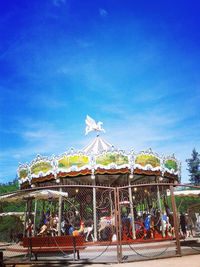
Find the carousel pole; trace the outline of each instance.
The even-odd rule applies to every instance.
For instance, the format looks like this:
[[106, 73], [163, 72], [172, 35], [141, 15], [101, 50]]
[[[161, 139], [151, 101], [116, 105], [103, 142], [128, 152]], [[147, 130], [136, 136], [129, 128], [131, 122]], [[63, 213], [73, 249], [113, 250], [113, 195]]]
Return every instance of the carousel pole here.
[[23, 233], [23, 237], [26, 237], [26, 228], [27, 218], [28, 206], [28, 202], [29, 200], [26, 201], [25, 209], [24, 222], [24, 228]]
[[161, 226], [162, 228], [162, 236], [165, 237], [164, 222], [163, 221], [162, 210], [161, 203], [160, 194], [159, 187], [157, 184], [157, 193], [158, 203], [160, 211]]
[[43, 198], [42, 203], [41, 216], [41, 218], [42, 223], [44, 223], [42, 220], [45, 219], [45, 201]]
[[30, 199], [29, 202], [28, 217], [28, 232], [29, 236], [32, 236], [32, 222], [33, 224], [32, 219], [32, 209], [33, 199]]
[[112, 218], [113, 212], [113, 207], [111, 206], [113, 206], [111, 194], [111, 191], [109, 191], [110, 207], [110, 211], [111, 215]]
[[[58, 229], [58, 236], [61, 236], [61, 226], [62, 212], [62, 196], [60, 196], [59, 199], [59, 211], [58, 218], [59, 216]], [[62, 192], [62, 188], [60, 187], [59, 191]]]
[[35, 199], [35, 203], [34, 214], [34, 220], [33, 224], [34, 222], [33, 231], [35, 237], [36, 234], [36, 222], [37, 212], [37, 208], [38, 200]]
[[94, 228], [94, 241], [97, 241], [97, 221], [96, 206], [96, 189], [95, 185], [96, 187], [95, 175], [91, 175], [95, 177], [92, 177], [93, 180], [94, 178], [93, 183], [93, 212]]
[[[110, 204], [110, 215], [112, 219], [114, 214], [113, 211], [113, 205], [111, 193], [111, 190], [109, 190], [109, 194]], [[114, 235], [114, 225], [112, 225], [112, 232]], [[109, 186], [111, 186], [110, 183]]]
[[[23, 236], [26, 237], [26, 229], [30, 229], [29, 228], [31, 223], [30, 221], [30, 218], [32, 206], [32, 199], [27, 199], [25, 211], [25, 215], [24, 228]], [[29, 236], [29, 232], [27, 232], [28, 234]], [[27, 227], [28, 225], [28, 228]]]
[[120, 261], [120, 252], [121, 250], [120, 251], [121, 241], [120, 243], [121, 229], [119, 227], [119, 220], [120, 214], [119, 212], [117, 202], [118, 204], [117, 192], [117, 188], [115, 188], [114, 191], [114, 207], [115, 221], [116, 227], [117, 243], [117, 256], [119, 263]]
[[181, 249], [179, 235], [179, 228], [177, 214], [175, 199], [174, 193], [174, 189], [172, 185], [170, 185], [170, 194], [172, 205], [173, 214], [173, 218], [175, 233], [176, 241], [177, 251], [177, 255], [181, 255]]
[[130, 210], [131, 214], [132, 226], [132, 231], [133, 239], [136, 239], [135, 230], [135, 221], [133, 207], [133, 202], [132, 193], [130, 179], [129, 181], [129, 189], [128, 187], [129, 194]]

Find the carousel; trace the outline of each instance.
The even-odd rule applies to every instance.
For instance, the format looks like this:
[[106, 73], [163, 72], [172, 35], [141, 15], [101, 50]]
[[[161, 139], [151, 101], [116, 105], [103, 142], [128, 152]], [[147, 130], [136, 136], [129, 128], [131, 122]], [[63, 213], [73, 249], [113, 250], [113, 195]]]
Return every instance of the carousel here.
[[[105, 131], [102, 127], [102, 122], [97, 123], [87, 115], [86, 122], [86, 135], [94, 130], [98, 133], [95, 138], [86, 146], [80, 150], [76, 150], [72, 148], [60, 155], [48, 157], [39, 155], [29, 163], [23, 164], [19, 163], [18, 176], [20, 191], [0, 196], [0, 201], [12, 201], [16, 202], [25, 201], [25, 214], [23, 235], [24, 237], [24, 246], [28, 246], [29, 241], [25, 238], [45, 239], [48, 231], [48, 227], [53, 228], [52, 233], [57, 243], [61, 242], [62, 250], [65, 244], [63, 237], [71, 236], [83, 236], [81, 241], [79, 240], [77, 244], [83, 247], [89, 243], [95, 243], [109, 241], [116, 242], [116, 239], [136, 241], [151, 238], [166, 238], [168, 234], [166, 232], [165, 219], [162, 214], [162, 210], [166, 214], [168, 204], [167, 201], [167, 184], [176, 184], [180, 181], [181, 173], [181, 163], [175, 158], [174, 154], [166, 156], [160, 155], [149, 148], [146, 150], [138, 152], [131, 150], [127, 153], [106, 141], [98, 134]], [[147, 222], [145, 226], [145, 217], [154, 216], [155, 210], [159, 210], [160, 233], [153, 236], [151, 232], [147, 238]], [[120, 235], [116, 230], [116, 221], [122, 225]], [[46, 224], [49, 218], [50, 224], [42, 233], [42, 226]], [[32, 239], [31, 244], [33, 247], [35, 241]], [[162, 182], [162, 187], [156, 186]], [[56, 227], [52, 226], [56, 220]], [[61, 241], [57, 238], [61, 237]]]

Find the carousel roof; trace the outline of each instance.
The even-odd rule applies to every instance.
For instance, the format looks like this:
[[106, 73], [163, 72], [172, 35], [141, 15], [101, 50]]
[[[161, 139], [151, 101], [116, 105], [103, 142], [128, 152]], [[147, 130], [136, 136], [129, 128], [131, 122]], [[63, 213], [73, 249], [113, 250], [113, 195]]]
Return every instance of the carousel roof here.
[[82, 152], [91, 154], [94, 153], [92, 154], [97, 154], [103, 151], [107, 151], [106, 152], [116, 149], [114, 146], [103, 139], [98, 135], [97, 135], [95, 139], [82, 149]]
[[[59, 156], [45, 157], [38, 155], [36, 157], [31, 163], [19, 164], [18, 172], [19, 184], [22, 185], [31, 185], [46, 181], [54, 180], [59, 183], [61, 178], [69, 178], [80, 177], [82, 183], [86, 183], [98, 176], [101, 177], [97, 180], [102, 183], [102, 177], [110, 174], [109, 181], [113, 175], [130, 174], [129, 178], [131, 179], [141, 177], [144, 175], [159, 176], [172, 179], [179, 180], [181, 173], [181, 163], [177, 160], [173, 154], [168, 156], [160, 155], [152, 150], [151, 148], [137, 153], [131, 150], [131, 151], [127, 153], [117, 148], [97, 135], [90, 143], [81, 150], [75, 150], [72, 148]], [[101, 132], [106, 132], [102, 127], [102, 122], [96, 123], [91, 117], [87, 116], [86, 123], [86, 128], [85, 135], [92, 131]]]
[[87, 184], [89, 178], [85, 178], [90, 175], [94, 180], [94, 175], [108, 174], [112, 175], [121, 174], [131, 174], [131, 177], [139, 175], [147, 175], [160, 176], [177, 180], [180, 180], [181, 168], [181, 163], [177, 160], [173, 154], [169, 156], [160, 155], [152, 150], [151, 148], [137, 153], [133, 152], [132, 150], [128, 153], [118, 149], [103, 139], [98, 135], [94, 140], [81, 150], [75, 150], [72, 148], [68, 151], [58, 156], [44, 157], [39, 155], [29, 164], [19, 164], [18, 172], [19, 182], [20, 185], [25, 184], [34, 184], [51, 180], [60, 181], [60, 178], [64, 178], [83, 177], [82, 182], [84, 182], [84, 177]]

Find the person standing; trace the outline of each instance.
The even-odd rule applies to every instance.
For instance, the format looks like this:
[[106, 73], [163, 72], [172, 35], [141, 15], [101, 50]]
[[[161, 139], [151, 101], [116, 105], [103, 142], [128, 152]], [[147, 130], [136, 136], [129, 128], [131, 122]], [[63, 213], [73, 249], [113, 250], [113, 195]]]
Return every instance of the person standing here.
[[193, 237], [193, 229], [194, 225], [191, 217], [189, 216], [191, 215], [187, 215], [186, 219], [187, 227], [187, 236], [189, 237]]

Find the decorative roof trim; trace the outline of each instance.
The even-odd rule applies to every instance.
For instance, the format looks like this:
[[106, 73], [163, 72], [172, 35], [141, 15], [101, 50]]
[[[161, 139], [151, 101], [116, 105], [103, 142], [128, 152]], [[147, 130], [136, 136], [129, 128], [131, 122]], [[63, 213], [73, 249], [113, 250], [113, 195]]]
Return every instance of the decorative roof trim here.
[[[76, 150], [72, 148], [56, 157], [54, 154], [50, 157], [38, 155], [29, 163], [23, 164], [19, 163], [19, 167], [17, 171], [20, 185], [28, 182], [29, 184], [51, 179], [56, 179], [60, 177], [73, 177], [81, 175], [91, 174], [94, 175], [99, 173], [103, 174], [104, 173], [139, 173], [161, 175], [164, 177], [175, 177], [180, 181], [181, 171], [181, 162], [175, 158], [174, 154], [168, 156], [160, 155], [149, 148], [148, 149], [137, 153], [131, 150], [128, 154], [121, 150], [119, 150], [110, 144], [104, 141], [109, 149], [96, 152], [92, 150], [88, 153], [83, 150]], [[90, 145], [104, 139], [101, 139], [98, 135], [86, 148]], [[39, 164], [41, 164], [41, 170], [38, 172]], [[33, 171], [34, 167], [38, 170]]]

